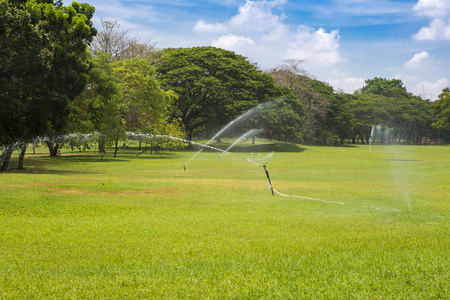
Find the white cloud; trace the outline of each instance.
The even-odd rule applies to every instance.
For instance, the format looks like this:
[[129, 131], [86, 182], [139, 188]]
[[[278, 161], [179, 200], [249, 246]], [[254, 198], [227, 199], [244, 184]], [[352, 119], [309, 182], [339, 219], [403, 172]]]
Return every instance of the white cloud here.
[[408, 91], [425, 99], [436, 100], [438, 95], [441, 93], [442, 89], [446, 87], [450, 82], [449, 78], [444, 70], [448, 69], [448, 62], [445, 60], [440, 60], [437, 58], [432, 56], [435, 52], [431, 54], [426, 51], [422, 51], [413, 55], [411, 59], [396, 67], [390, 68], [391, 73], [386, 77], [399, 79], [403, 82]]
[[412, 9], [419, 15], [428, 17], [432, 19], [429, 25], [421, 28], [413, 37], [414, 39], [419, 40], [450, 40], [450, 1], [446, 0], [420, 0]]
[[297, 31], [293, 36], [290, 41], [287, 41], [287, 50], [283, 56], [285, 59], [289, 58], [305, 60], [312, 60], [321, 65], [335, 64], [341, 60], [338, 50], [339, 46], [339, 31], [337, 30], [327, 33], [324, 29], [320, 28], [318, 30], [305, 26], [300, 26]]
[[[213, 41], [211, 45], [237, 52], [264, 65], [269, 60], [271, 64], [276, 60], [280, 62], [284, 59], [291, 58], [305, 60], [311, 65], [332, 65], [342, 60], [339, 51], [339, 30], [327, 32], [322, 28], [316, 29], [305, 26], [300, 26], [295, 29], [289, 27], [285, 22], [286, 16], [282, 13], [277, 15], [274, 11], [282, 8], [287, 0], [259, 1], [247, 0], [239, 9], [236, 15], [221, 23], [208, 24], [201, 20], [194, 26], [194, 31], [200, 33], [210, 33], [223, 34]], [[267, 66], [265, 67], [275, 67], [273, 65]]]
[[421, 86], [422, 88], [422, 93], [424, 93], [424, 98], [426, 98], [432, 100], [437, 100], [438, 96], [442, 91], [444, 88], [450, 86], [450, 82], [448, 79], [444, 78], [440, 78], [433, 82], [425, 81], [420, 82], [415, 88], [416, 90], [420, 89]]
[[443, 17], [450, 15], [450, 2], [447, 0], [419, 0], [417, 4], [413, 7], [413, 10], [417, 12], [417, 14], [425, 16], [432, 18], [436, 18]]
[[417, 40], [450, 40], [450, 23], [441, 19], [437, 18], [436, 18], [431, 21], [430, 25], [426, 27], [422, 27], [419, 31], [419, 32], [414, 35], [413, 38]]
[[282, 22], [284, 18], [284, 15], [279, 16], [272, 13], [272, 9], [280, 7], [287, 2], [282, 0], [268, 1], [253, 1], [247, 0], [245, 4], [239, 8], [238, 14], [234, 16], [227, 22], [231, 30], [250, 32], [263, 32], [268, 31], [275, 27], [284, 26]]
[[254, 42], [251, 38], [242, 36], [238, 36], [231, 34], [227, 34], [229, 35], [222, 36], [218, 39], [212, 42], [212, 46], [214, 47], [226, 49], [234, 49], [242, 47], [248, 45], [252, 45], [255, 43]]
[[415, 54], [412, 59], [411, 59], [405, 63], [405, 67], [409, 68], [410, 69], [417, 69], [421, 67], [423, 62], [427, 60], [430, 57], [428, 52], [424, 51], [421, 52], [416, 54]]
[[423, 98], [433, 100], [431, 101], [437, 100], [438, 95], [441, 93], [444, 88], [450, 86], [450, 81], [445, 78], [439, 78], [433, 81], [424, 80], [420, 77], [412, 75], [399, 74], [395, 77], [401, 79], [404, 85], [408, 87], [408, 91], [415, 95], [419, 95]]
[[361, 88], [365, 85], [365, 79], [357, 77], [340, 77], [338, 78], [334, 78], [326, 79], [325, 81], [329, 83], [336, 90], [342, 90], [346, 93], [352, 93], [356, 90], [360, 89]]
[[203, 21], [203, 20], [199, 20], [201, 21], [198, 21], [194, 28], [194, 31], [200, 33], [222, 33], [227, 31], [227, 26], [223, 24], [218, 23], [212, 24], [208, 24]]

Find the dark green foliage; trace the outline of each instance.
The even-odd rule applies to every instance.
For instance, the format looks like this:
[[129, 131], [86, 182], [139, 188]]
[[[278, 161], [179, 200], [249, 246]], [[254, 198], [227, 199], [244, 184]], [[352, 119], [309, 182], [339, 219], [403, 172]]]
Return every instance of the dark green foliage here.
[[69, 112], [69, 103], [82, 92], [86, 85], [87, 73], [90, 67], [87, 45], [96, 33], [91, 21], [95, 9], [88, 5], [75, 2], [68, 6], [63, 6], [60, 1], [55, 5], [50, 1], [0, 1], [0, 102], [2, 107], [0, 118], [0, 145], [6, 145], [22, 140], [27, 140], [43, 134], [49, 135], [56, 134], [62, 131], [66, 123]]
[[283, 141], [299, 143], [303, 141], [302, 138], [301, 126], [304, 120], [303, 113], [303, 104], [297, 99], [293, 93], [286, 92], [287, 95], [268, 103], [258, 110], [254, 119], [248, 120], [254, 122], [253, 128], [263, 128], [264, 134], [267, 138]]
[[446, 143], [450, 141], [450, 90], [448, 86], [447, 88], [443, 89], [442, 93], [438, 96], [438, 100], [437, 100], [432, 104], [434, 112], [435, 118], [434, 123], [431, 125], [435, 132], [435, 137], [443, 139]]
[[204, 133], [212, 133], [244, 112], [257, 105], [276, 98], [283, 94], [283, 90], [276, 86], [272, 77], [260, 71], [243, 57], [233, 52], [211, 47], [197, 47], [184, 49], [167, 49], [158, 62], [157, 71], [161, 86], [167, 90], [172, 90], [177, 93], [178, 98], [175, 102], [174, 118], [182, 124], [189, 135]]
[[70, 106], [71, 112], [69, 117], [70, 121], [67, 128], [68, 132], [90, 133], [95, 132], [106, 133], [114, 125], [115, 98], [117, 97], [119, 90], [116, 77], [113, 75], [107, 55], [101, 55], [93, 59], [91, 68], [88, 74], [88, 82], [87, 87], [82, 94], [72, 101]]
[[398, 79], [387, 80], [387, 79], [375, 77], [376, 78], [366, 80], [366, 84], [361, 90], [361, 94], [371, 94], [382, 95], [388, 97], [407, 97], [409, 93], [408, 93], [403, 85], [402, 81]]
[[434, 133], [431, 127], [434, 118], [433, 114], [432, 105], [429, 100], [424, 100], [406, 91], [401, 81], [396, 79], [390, 80], [378, 78], [366, 81], [367, 85], [363, 87], [360, 91], [353, 96], [352, 104], [355, 120], [355, 130], [353, 140], [354, 143], [358, 137], [363, 142], [368, 142], [372, 126], [379, 125], [386, 129], [389, 129], [390, 134], [381, 141], [384, 143], [412, 143], [419, 144], [428, 139], [433, 138]]

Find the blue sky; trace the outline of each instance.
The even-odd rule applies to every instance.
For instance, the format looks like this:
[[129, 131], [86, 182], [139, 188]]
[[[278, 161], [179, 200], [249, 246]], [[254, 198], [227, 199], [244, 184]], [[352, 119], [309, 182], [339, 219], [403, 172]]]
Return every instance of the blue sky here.
[[450, 84], [450, 0], [199, 0], [195, 1], [179, 0], [85, 0], [96, 8], [95, 23], [98, 27], [101, 18], [108, 20], [118, 20], [122, 29], [130, 29], [130, 34], [155, 43], [158, 48], [175, 47], [214, 46], [234, 51], [246, 57], [263, 69], [274, 68], [288, 58], [304, 60], [301, 65], [310, 75], [319, 80], [327, 82], [337, 89], [350, 93], [364, 85], [364, 80], [376, 77], [401, 79], [409, 92], [434, 100], [441, 91]]

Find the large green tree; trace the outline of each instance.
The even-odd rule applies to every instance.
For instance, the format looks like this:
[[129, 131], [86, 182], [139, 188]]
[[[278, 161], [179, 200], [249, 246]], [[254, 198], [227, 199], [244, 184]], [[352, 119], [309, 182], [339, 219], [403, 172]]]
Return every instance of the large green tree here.
[[271, 76], [261, 71], [244, 57], [233, 52], [212, 47], [196, 47], [193, 48], [167, 49], [158, 61], [157, 68], [157, 75], [164, 89], [176, 92], [178, 96], [174, 104], [175, 109], [173, 116], [185, 129], [190, 137], [197, 133], [212, 133], [244, 112], [259, 104], [283, 95], [283, 89], [277, 86]]
[[382, 95], [388, 97], [407, 97], [409, 93], [408, 93], [401, 80], [397, 79], [393, 79], [389, 80], [384, 78], [376, 77], [375, 78], [366, 80], [366, 85], [361, 88], [360, 93], [363, 94], [371, 94]]
[[117, 80], [113, 73], [110, 62], [110, 55], [103, 53], [94, 58], [92, 62], [92, 67], [88, 74], [88, 82], [87, 87], [82, 94], [72, 101], [70, 106], [71, 110], [69, 117], [69, 123], [66, 131], [70, 133], [76, 133], [91, 134], [95, 132], [99, 133], [98, 139], [99, 149], [99, 153], [104, 153], [107, 142], [112, 140], [114, 129], [116, 126], [116, 120], [115, 115], [117, 99], [119, 91]]
[[155, 135], [166, 134], [179, 136], [181, 133], [180, 127], [171, 123], [170, 117], [173, 109], [172, 104], [175, 98], [175, 94], [171, 91], [165, 91], [161, 89], [159, 84], [156, 79], [155, 71], [150, 60], [138, 58], [114, 62], [112, 66], [115, 77], [116, 76], [119, 86], [119, 95], [117, 99], [115, 111], [116, 123], [116, 153], [119, 139], [128, 131], [142, 133], [149, 133]]
[[[69, 110], [69, 103], [82, 92], [86, 85], [87, 75], [90, 66], [87, 46], [91, 41], [96, 32], [91, 21], [95, 9], [89, 5], [76, 2], [64, 7], [61, 1], [54, 3], [48, 0], [10, 1], [1, 0], [0, 5], [0, 101], [2, 105], [2, 110], [0, 118], [0, 144], [5, 145], [10, 145], [20, 140], [27, 140], [43, 134], [56, 134], [65, 127]], [[7, 169], [7, 164], [3, 163], [2, 170]], [[6, 151], [4, 158], [9, 155]]]

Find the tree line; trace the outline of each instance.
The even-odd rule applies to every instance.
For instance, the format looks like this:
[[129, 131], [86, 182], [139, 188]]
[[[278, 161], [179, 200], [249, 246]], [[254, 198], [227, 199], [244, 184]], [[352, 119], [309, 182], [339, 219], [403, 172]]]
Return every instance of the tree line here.
[[[301, 67], [302, 61], [288, 60], [282, 65], [270, 70], [262, 70], [246, 58], [231, 51], [210, 47], [158, 49], [150, 41], [143, 41], [121, 29], [117, 21], [102, 20], [99, 30], [93, 27], [92, 18], [95, 10], [91, 5], [74, 2], [66, 7], [61, 1], [44, 0], [32, 1], [12, 1], [0, 0], [0, 146], [2, 150], [1, 170], [6, 171], [13, 150], [20, 149], [19, 168], [23, 168], [23, 160], [28, 143], [39, 141], [46, 144], [51, 156], [56, 156], [61, 146], [81, 147], [94, 141], [103, 154], [112, 145], [116, 155], [119, 144], [131, 136], [146, 136], [146, 142], [163, 147], [180, 147], [183, 142], [160, 138], [170, 136], [186, 139], [211, 136], [226, 124], [258, 105], [256, 109], [233, 128], [232, 135], [258, 128], [264, 137], [289, 142], [314, 144], [367, 143], [375, 125], [378, 129], [377, 143], [424, 143], [435, 142], [448, 143], [450, 139], [450, 92], [447, 86], [434, 102], [409, 93], [400, 80], [377, 78], [366, 80], [366, 85], [352, 94], [336, 91], [328, 84], [312, 78]], [[75, 138], [75, 132], [80, 136], [90, 135], [90, 139]]]

